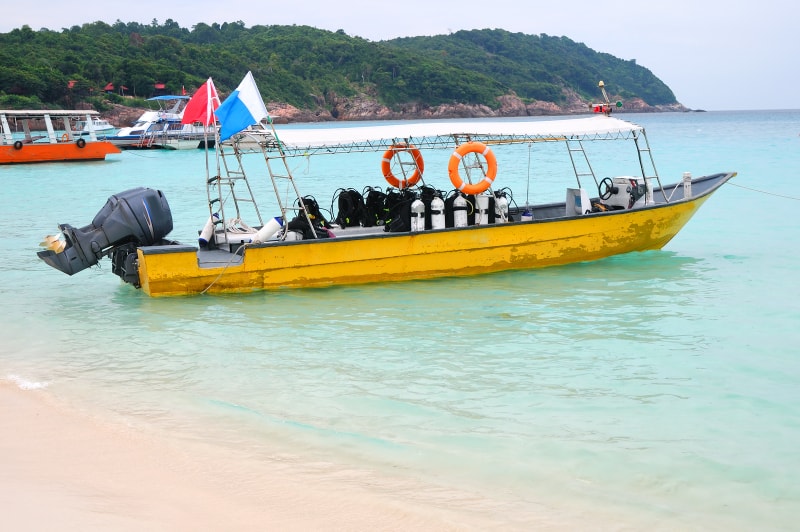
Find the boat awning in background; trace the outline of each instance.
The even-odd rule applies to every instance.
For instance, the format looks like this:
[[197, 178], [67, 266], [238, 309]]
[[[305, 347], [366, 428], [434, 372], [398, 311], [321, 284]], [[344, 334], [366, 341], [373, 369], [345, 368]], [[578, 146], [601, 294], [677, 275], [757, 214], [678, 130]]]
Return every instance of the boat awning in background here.
[[42, 119], [45, 115], [49, 115], [51, 117], [65, 117], [84, 118], [87, 116], [96, 116], [100, 114], [98, 111], [90, 110], [0, 110], [0, 114], [4, 115], [10, 118], [27, 119]]
[[183, 100], [189, 100], [190, 97], [186, 95], [163, 95], [147, 98], [147, 101], [160, 101]]

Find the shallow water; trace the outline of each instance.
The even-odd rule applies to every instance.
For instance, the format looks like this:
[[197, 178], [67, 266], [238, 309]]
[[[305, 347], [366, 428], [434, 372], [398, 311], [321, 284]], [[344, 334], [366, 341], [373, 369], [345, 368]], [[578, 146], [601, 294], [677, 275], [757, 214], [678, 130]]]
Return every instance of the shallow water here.
[[[203, 152], [125, 152], [104, 162], [0, 167], [7, 189], [4, 213], [9, 227], [0, 250], [0, 303], [6, 311], [0, 355], [0, 377], [11, 376], [104, 416], [187, 441], [205, 441], [236, 450], [241, 460], [294, 456], [299, 462], [409, 480], [395, 486], [398, 498], [432, 500], [497, 520], [498, 526], [528, 528], [542, 511], [562, 515], [562, 521], [595, 516], [603, 529], [791, 529], [800, 506], [798, 445], [800, 438], [799, 290], [796, 279], [800, 262], [800, 111], [620, 115], [645, 126], [664, 182], [675, 182], [685, 170], [697, 175], [736, 170], [740, 175], [716, 193], [666, 249], [563, 267], [464, 278], [228, 296], [152, 299], [117, 280], [108, 263], [68, 278], [37, 259], [37, 243], [59, 223], [88, 224], [110, 195], [138, 185], [163, 189], [177, 221], [172, 237], [190, 243], [204, 219]], [[539, 184], [559, 183], [551, 166], [567, 156], [536, 145], [501, 153], [498, 185], [512, 188], [516, 201], [563, 201], [563, 192], [541, 192]], [[355, 177], [366, 171], [379, 186], [379, 158], [360, 154], [348, 167], [300, 159], [294, 168], [304, 193], [317, 195], [323, 205], [335, 188], [366, 184]], [[426, 159], [426, 169], [447, 164]]]

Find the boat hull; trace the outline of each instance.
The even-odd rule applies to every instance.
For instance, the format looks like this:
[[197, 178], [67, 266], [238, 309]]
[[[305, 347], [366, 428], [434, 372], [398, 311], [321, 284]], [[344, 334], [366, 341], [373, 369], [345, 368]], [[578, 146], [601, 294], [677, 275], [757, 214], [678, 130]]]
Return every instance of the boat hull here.
[[726, 177], [705, 194], [686, 200], [636, 209], [550, 220], [541, 220], [408, 233], [386, 233], [367, 237], [322, 239], [318, 241], [285, 242], [246, 247], [242, 256], [231, 254], [228, 263], [219, 262], [213, 267], [201, 266], [199, 254], [205, 253], [189, 246], [151, 246], [138, 249], [139, 276], [141, 287], [149, 296], [165, 296], [313, 287], [472, 275], [518, 269], [538, 268], [600, 259], [629, 252], [660, 249], [672, 239]]
[[170, 138], [164, 141], [157, 141], [152, 147], [169, 150], [188, 150], [205, 149], [207, 143], [209, 149], [213, 149], [215, 142], [213, 138], [206, 140], [202, 137], [193, 136], [195, 137], [179, 138]]
[[76, 142], [66, 142], [53, 144], [47, 143], [27, 143], [18, 148], [13, 145], [0, 145], [0, 164], [12, 164], [46, 162], [102, 160], [109, 154], [121, 153], [119, 149], [110, 142], [102, 141], [95, 142], [85, 142], [81, 148]]
[[215, 142], [212, 138], [207, 140], [201, 135], [193, 134], [184, 136], [174, 135], [166, 137], [162, 135], [130, 136], [114, 136], [108, 137], [109, 142], [121, 149], [155, 149], [178, 150], [205, 149], [207, 143], [210, 149], [214, 147]]

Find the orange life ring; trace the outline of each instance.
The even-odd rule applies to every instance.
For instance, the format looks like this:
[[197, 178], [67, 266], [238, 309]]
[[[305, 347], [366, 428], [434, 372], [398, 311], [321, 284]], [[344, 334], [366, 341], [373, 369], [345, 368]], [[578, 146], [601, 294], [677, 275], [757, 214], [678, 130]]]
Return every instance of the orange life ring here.
[[[495, 179], [497, 172], [497, 160], [490, 148], [481, 142], [471, 141], [457, 147], [449, 159], [448, 170], [450, 179], [455, 188], [464, 193], [470, 195], [474, 195], [479, 194], [489, 188]], [[486, 160], [487, 166], [484, 179], [478, 183], [473, 184], [465, 183], [458, 173], [459, 165], [463, 157], [469, 153], [477, 153], [483, 155]]]
[[67, 142], [69, 140], [69, 136], [68, 133], [64, 133], [61, 137], [61, 141], [63, 142]]
[[[421, 178], [424, 171], [424, 161], [419, 150], [412, 145], [404, 143], [399, 143], [394, 145], [384, 153], [381, 166], [383, 175], [389, 184], [395, 188], [402, 189], [415, 185]], [[399, 179], [392, 174], [391, 169], [391, 162], [396, 153], [403, 151], [408, 151], [412, 156], [415, 166], [415, 170], [407, 180]]]

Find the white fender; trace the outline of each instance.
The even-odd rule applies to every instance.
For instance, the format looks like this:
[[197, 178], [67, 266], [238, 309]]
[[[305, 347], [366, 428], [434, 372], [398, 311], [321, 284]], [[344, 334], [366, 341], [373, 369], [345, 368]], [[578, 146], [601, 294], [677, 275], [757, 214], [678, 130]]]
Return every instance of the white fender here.
[[214, 225], [220, 218], [218, 213], [213, 213], [209, 218], [201, 232], [198, 239], [198, 242], [201, 247], [206, 247], [208, 244], [213, 234], [214, 230]]
[[281, 217], [274, 217], [261, 227], [251, 240], [251, 243], [257, 243], [264, 242], [274, 235], [280, 230], [283, 225], [283, 221]]

